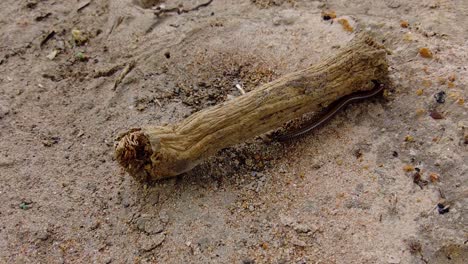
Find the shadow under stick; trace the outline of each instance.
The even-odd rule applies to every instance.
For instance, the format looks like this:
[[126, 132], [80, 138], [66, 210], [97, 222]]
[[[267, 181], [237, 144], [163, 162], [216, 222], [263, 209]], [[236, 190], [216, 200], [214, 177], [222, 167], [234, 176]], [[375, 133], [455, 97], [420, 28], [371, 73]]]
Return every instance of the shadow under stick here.
[[385, 48], [373, 41], [367, 33], [361, 33], [335, 54], [306, 69], [286, 75], [272, 82], [265, 84], [246, 94], [218, 105], [205, 109], [194, 114], [178, 123], [165, 126], [153, 126], [134, 129], [129, 131], [121, 138], [116, 147], [116, 158], [120, 165], [132, 176], [140, 181], [160, 179], [175, 176], [188, 171], [210, 156], [215, 154], [222, 149], [245, 141], [249, 139], [275, 129], [290, 120], [300, 117], [305, 113], [319, 111], [334, 101], [353, 92], [371, 90], [374, 86], [372, 81], [385, 80], [388, 73], [388, 67]]

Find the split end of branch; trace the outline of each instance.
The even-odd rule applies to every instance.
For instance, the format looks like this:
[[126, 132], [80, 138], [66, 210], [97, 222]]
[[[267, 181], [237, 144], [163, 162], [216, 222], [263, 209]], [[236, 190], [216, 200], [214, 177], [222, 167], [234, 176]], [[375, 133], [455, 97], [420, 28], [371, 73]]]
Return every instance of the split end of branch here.
[[133, 129], [121, 137], [115, 148], [115, 155], [116, 159], [121, 166], [131, 175], [137, 180], [143, 182], [149, 180], [149, 174], [147, 170], [151, 167], [151, 156], [153, 153], [150, 142], [143, 132], [139, 129]]

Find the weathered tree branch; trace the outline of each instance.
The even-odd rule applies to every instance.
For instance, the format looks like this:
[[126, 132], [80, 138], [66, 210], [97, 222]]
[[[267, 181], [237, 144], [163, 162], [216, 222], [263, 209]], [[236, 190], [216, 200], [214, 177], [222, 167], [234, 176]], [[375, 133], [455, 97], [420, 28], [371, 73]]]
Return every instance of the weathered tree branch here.
[[116, 147], [116, 158], [129, 174], [139, 180], [160, 179], [181, 174], [191, 169], [208, 157], [215, 154], [221, 149], [240, 143], [246, 140], [277, 128], [288, 121], [301, 116], [305, 113], [319, 110], [341, 97], [357, 91], [369, 90], [373, 88], [373, 80], [382, 80], [386, 79], [388, 68], [385, 49], [373, 41], [369, 35], [363, 33], [354, 38], [349, 44], [341, 49], [334, 55], [306, 69], [292, 73], [272, 82], [266, 84], [242, 96], [196, 113], [177, 124], [165, 126], [155, 126], [132, 130], [122, 137]]

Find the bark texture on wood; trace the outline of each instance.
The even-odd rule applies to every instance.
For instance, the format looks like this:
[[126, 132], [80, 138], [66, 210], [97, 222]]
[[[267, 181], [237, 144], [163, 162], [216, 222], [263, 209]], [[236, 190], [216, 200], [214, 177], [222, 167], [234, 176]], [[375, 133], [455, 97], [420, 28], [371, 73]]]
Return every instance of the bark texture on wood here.
[[373, 88], [373, 80], [386, 81], [388, 67], [385, 48], [375, 43], [368, 34], [362, 33], [335, 54], [306, 69], [292, 73], [274, 81], [266, 84], [242, 96], [196, 113], [177, 124], [162, 126], [157, 126], [134, 129], [128, 132], [121, 138], [116, 147], [116, 158], [129, 174], [139, 180], [160, 179], [177, 175], [190, 170], [206, 158], [216, 153], [221, 149], [228, 147], [277, 128], [288, 121], [301, 116], [305, 113], [319, 110], [341, 97], [357, 91], [369, 90]]

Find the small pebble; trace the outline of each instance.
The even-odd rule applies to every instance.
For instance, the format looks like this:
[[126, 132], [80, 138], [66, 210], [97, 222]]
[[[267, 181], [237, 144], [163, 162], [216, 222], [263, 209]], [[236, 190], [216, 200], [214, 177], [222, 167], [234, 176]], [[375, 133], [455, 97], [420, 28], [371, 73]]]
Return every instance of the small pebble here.
[[418, 169], [417, 171], [413, 176], [413, 182], [418, 185], [421, 189], [428, 184], [428, 181], [422, 179], [422, 175], [418, 172], [420, 171]]
[[297, 224], [295, 225], [294, 226], [294, 230], [299, 233], [306, 233], [310, 231], [311, 229], [308, 225], [304, 224]]
[[144, 236], [140, 238], [139, 245], [140, 243], [140, 248], [144, 251], [150, 251], [161, 245], [164, 241], [165, 239], [165, 235], [163, 234], [158, 234], [154, 236], [148, 236], [144, 235]]
[[57, 50], [53, 50], [53, 51], [49, 53], [46, 57], [47, 58], [50, 60], [53, 60], [57, 55], [59, 51]]
[[430, 49], [429, 49], [425, 47], [421, 48], [420, 47], [419, 52], [420, 56], [424, 58], [432, 58], [433, 56], [433, 55]]
[[430, 115], [433, 119], [438, 120], [438, 119], [442, 119], [444, 118], [442, 114], [434, 110], [435, 111], [431, 111]]
[[296, 246], [302, 247], [306, 247], [307, 246], [306, 242], [303, 241], [298, 239], [299, 238], [293, 238], [291, 241], [292, 244]]
[[4, 118], [5, 116], [9, 114], [10, 110], [4, 106], [2, 105], [0, 105], [0, 119]]
[[27, 210], [31, 208], [30, 203], [26, 202], [22, 202], [21, 204], [20, 202], [19, 208], [23, 210]]
[[444, 205], [443, 203], [439, 203], [438, 205], [437, 203], [437, 207], [439, 214], [444, 214], [449, 212], [450, 210], [450, 206], [448, 205]]
[[46, 229], [48, 228], [45, 228], [41, 229], [35, 232], [35, 234], [34, 234], [37, 239], [44, 241], [48, 239], [50, 235], [48, 230]]
[[429, 176], [430, 180], [432, 183], [440, 181], [439, 180], [439, 176], [435, 173], [431, 173]]
[[436, 102], [441, 104], [445, 103], [446, 93], [443, 91], [441, 91], [437, 93], [434, 96], [434, 97], [436, 101]]
[[387, 1], [386, 4], [389, 8], [399, 8], [401, 6], [401, 2], [400, 1], [402, 0], [389, 0], [391, 1]]
[[408, 28], [409, 26], [409, 22], [404, 20], [401, 20], [400, 22], [400, 26], [403, 28]]
[[73, 39], [76, 45], [81, 45], [87, 42], [88, 40], [88, 36], [87, 38], [86, 34], [79, 30], [75, 29], [73, 29], [71, 33]]
[[322, 16], [323, 20], [328, 20], [336, 18], [336, 13], [335, 11], [327, 10], [322, 12]]

